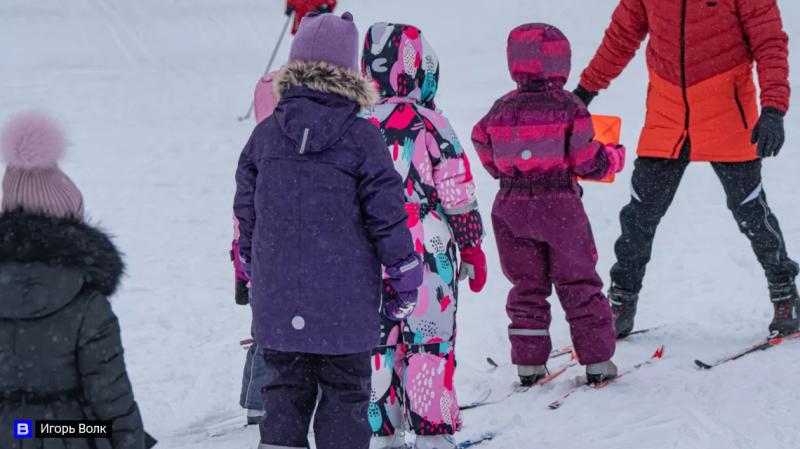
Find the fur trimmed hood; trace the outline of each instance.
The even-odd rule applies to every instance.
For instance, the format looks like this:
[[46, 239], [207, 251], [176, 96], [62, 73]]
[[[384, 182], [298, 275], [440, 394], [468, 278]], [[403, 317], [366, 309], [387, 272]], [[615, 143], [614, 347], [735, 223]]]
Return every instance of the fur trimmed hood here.
[[22, 266], [27, 267], [33, 264], [41, 264], [50, 269], [63, 270], [79, 273], [82, 278], [81, 286], [94, 290], [106, 296], [112, 296], [119, 288], [124, 271], [122, 256], [107, 234], [93, 226], [71, 218], [58, 218], [17, 211], [0, 214], [0, 266]]
[[356, 103], [363, 109], [375, 106], [380, 100], [380, 96], [373, 82], [357, 73], [347, 69], [323, 62], [294, 61], [286, 65], [278, 71], [274, 78], [273, 88], [277, 102], [281, 99], [286, 91], [293, 87], [305, 87], [318, 92], [337, 95]]

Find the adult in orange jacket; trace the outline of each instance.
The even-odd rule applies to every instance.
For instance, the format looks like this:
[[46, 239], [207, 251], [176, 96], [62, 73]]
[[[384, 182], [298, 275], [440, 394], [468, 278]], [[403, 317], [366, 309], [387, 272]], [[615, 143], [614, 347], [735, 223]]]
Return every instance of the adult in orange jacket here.
[[[617, 262], [612, 269], [609, 296], [615, 313], [618, 336], [632, 332], [637, 303], [657, 226], [669, 207], [689, 161], [707, 161], [711, 163], [725, 190], [728, 204], [742, 232], [750, 239], [754, 252], [765, 271], [775, 312], [770, 331], [774, 334], [786, 334], [798, 331], [800, 306], [795, 280], [799, 266], [789, 258], [778, 222], [767, 204], [761, 177], [761, 159], [777, 155], [784, 142], [783, 118], [788, 109], [790, 96], [788, 56], [788, 37], [784, 31], [777, 0], [621, 0], [615, 11], [600, 48], [582, 75], [576, 94], [587, 104], [623, 71], [648, 34], [647, 62], [650, 76], [647, 98], [647, 118], [641, 134], [632, 182], [632, 200], [621, 212], [622, 234], [616, 244]], [[753, 75], [754, 63], [758, 72], [761, 108], [760, 117]]]

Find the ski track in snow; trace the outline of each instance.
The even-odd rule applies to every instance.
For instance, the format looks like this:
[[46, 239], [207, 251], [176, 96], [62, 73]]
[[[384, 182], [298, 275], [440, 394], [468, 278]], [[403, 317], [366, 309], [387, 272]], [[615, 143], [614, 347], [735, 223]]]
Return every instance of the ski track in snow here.
[[[111, 232], [127, 256], [128, 273], [123, 290], [112, 300], [122, 324], [128, 366], [148, 431], [160, 438], [162, 448], [255, 448], [259, 437], [257, 427], [241, 428], [245, 417], [237, 405], [244, 355], [237, 342], [249, 334], [249, 310], [234, 305], [228, 256], [235, 163], [253, 125], [235, 121], [250, 103], [252, 91], [284, 20], [282, 3], [250, 0], [102, 1], [4, 0], [0, 12], [0, 58], [0, 121], [23, 109], [46, 109], [62, 120], [71, 144], [64, 167], [84, 191], [89, 214]], [[501, 434], [480, 448], [581, 447], [596, 449], [797, 449], [800, 445], [797, 417], [800, 410], [800, 344], [795, 341], [705, 373], [694, 368], [693, 359], [713, 360], [763, 338], [772, 313], [761, 270], [725, 205], [721, 186], [708, 165], [692, 165], [660, 229], [639, 312], [639, 327], [665, 325], [662, 329], [620, 343], [615, 360], [622, 369], [647, 358], [662, 342], [667, 346], [664, 360], [602, 390], [577, 393], [555, 412], [546, 405], [566, 392], [581, 370], [574, 367], [551, 385], [512, 397], [501, 404], [464, 412], [462, 439], [475, 438], [490, 430]], [[438, 103], [455, 126], [473, 162], [484, 218], [490, 230], [490, 210], [497, 185], [483, 171], [469, 143], [470, 128], [512, 84], [506, 70], [505, 39], [509, 30], [525, 21], [548, 21], [563, 29], [574, 45], [572, 85], [599, 43], [616, 1], [560, 0], [507, 0], [493, 8], [474, 2], [408, 0], [399, 4], [369, 0], [340, 0], [340, 10], [352, 10], [362, 31], [375, 20], [414, 23], [423, 29], [442, 60], [442, 77]], [[497, 397], [509, 391], [516, 376], [509, 359], [504, 302], [509, 285], [501, 274], [491, 231], [484, 246], [491, 266], [488, 288], [478, 296], [463, 288], [459, 319], [459, 366], [457, 384], [462, 403], [470, 403], [490, 386]], [[613, 243], [618, 234], [617, 213], [627, 201], [633, 151], [643, 119], [646, 72], [642, 50], [626, 72], [592, 104], [593, 112], [622, 115], [624, 141], [629, 147], [628, 166], [615, 185], [586, 184], [585, 202], [598, 244], [601, 274], [606, 277], [613, 259]], [[784, 231], [791, 255], [800, 259], [800, 224], [795, 187], [800, 157], [800, 126], [795, 112], [786, 117], [788, 141], [779, 160], [765, 162], [765, 186]], [[779, 0], [792, 42], [790, 65], [799, 68], [800, 5], [793, 0]], [[554, 347], [568, 344], [568, 332], [559, 306], [554, 303]], [[502, 365], [487, 373], [486, 356]], [[794, 69], [792, 85], [800, 93], [800, 77]], [[285, 43], [278, 60], [285, 60], [289, 46]]]

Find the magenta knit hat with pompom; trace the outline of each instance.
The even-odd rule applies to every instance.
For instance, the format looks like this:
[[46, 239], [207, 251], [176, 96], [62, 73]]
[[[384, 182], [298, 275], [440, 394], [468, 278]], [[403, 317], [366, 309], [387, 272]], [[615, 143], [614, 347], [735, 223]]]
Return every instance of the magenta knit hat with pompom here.
[[47, 116], [39, 113], [25, 113], [12, 118], [5, 127], [2, 134], [2, 151], [7, 167], [3, 180], [2, 211], [6, 212], [20, 209], [29, 213], [38, 213], [61, 218], [69, 217], [83, 220], [84, 210], [82, 194], [69, 177], [58, 168], [58, 161], [64, 152], [64, 139], [60, 129], [56, 122]]

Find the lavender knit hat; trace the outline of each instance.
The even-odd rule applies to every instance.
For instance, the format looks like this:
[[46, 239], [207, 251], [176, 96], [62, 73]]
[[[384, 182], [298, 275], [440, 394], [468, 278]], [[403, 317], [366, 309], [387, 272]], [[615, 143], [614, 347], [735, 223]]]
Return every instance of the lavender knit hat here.
[[58, 124], [47, 116], [39, 113], [25, 113], [12, 118], [5, 127], [2, 134], [2, 150], [7, 167], [3, 178], [2, 211], [7, 212], [19, 209], [29, 213], [37, 213], [62, 218], [75, 218], [83, 221], [84, 211], [82, 194], [68, 176], [60, 170], [57, 164], [64, 150], [64, 139]]
[[340, 17], [333, 14], [321, 14], [312, 11], [302, 19], [299, 29], [293, 41], [288, 61], [324, 62], [358, 72], [359, 68], [358, 61], [359, 35], [351, 13], [346, 12]]

